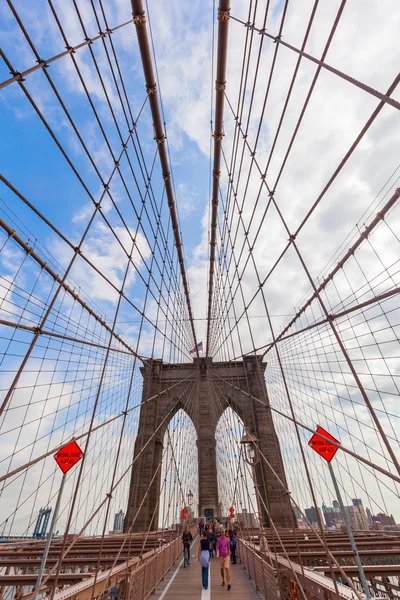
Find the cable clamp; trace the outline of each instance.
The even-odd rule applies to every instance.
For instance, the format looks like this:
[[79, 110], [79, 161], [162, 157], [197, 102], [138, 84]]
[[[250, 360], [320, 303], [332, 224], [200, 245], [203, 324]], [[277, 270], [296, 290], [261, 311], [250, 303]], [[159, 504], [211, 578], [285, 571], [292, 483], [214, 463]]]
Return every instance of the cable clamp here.
[[288, 241], [293, 242], [295, 241], [296, 237], [296, 235], [295, 234], [291, 234], [288, 239]]
[[148, 95], [155, 95], [157, 92], [157, 88], [155, 83], [153, 86], [146, 86], [146, 90]]
[[105, 34], [112, 34], [113, 32], [113, 30], [107, 27], [105, 31]]
[[103, 186], [106, 191], [110, 190], [109, 189], [109, 184], [107, 183], [103, 183]]
[[24, 82], [25, 80], [25, 79], [20, 72], [16, 71], [10, 71], [10, 74], [17, 78], [17, 81], [20, 82]]
[[229, 20], [230, 16], [230, 10], [231, 10], [230, 8], [224, 11], [220, 9], [218, 9], [218, 13], [217, 17], [219, 21], [223, 22], [227, 22]]
[[33, 254], [34, 251], [32, 247], [29, 247], [27, 251], [26, 250], [27, 255], [29, 255]]
[[89, 45], [93, 44], [93, 40], [90, 38], [86, 37], [85, 40]]
[[281, 41], [282, 37], [281, 33], [280, 35], [278, 35], [274, 38], [273, 42], [274, 40], [274, 43], [279, 43]]
[[248, 134], [243, 134], [242, 137], [242, 139], [246, 140], [248, 136]]
[[42, 333], [42, 329], [40, 327], [36, 327], [36, 329], [35, 327], [33, 331], [34, 333], [35, 334], [40, 334]]
[[386, 215], [382, 212], [378, 212], [377, 211], [376, 216], [379, 218], [383, 220], [385, 216]]
[[163, 177], [164, 181], [169, 181], [171, 177], [170, 172], [168, 172], [168, 173], [164, 175], [163, 173]]
[[146, 21], [146, 17], [144, 11], [143, 13], [136, 15], [133, 16], [133, 23], [136, 25], [145, 25]]
[[36, 61], [41, 68], [48, 68], [49, 66], [46, 61], [47, 60], [41, 59], [39, 59]]
[[159, 145], [165, 142], [166, 138], [166, 137], [164, 134], [160, 137], [158, 137], [154, 138], [158, 145], [159, 143]]
[[12, 238], [16, 236], [16, 231], [14, 230], [12, 230], [8, 235], [9, 238]]
[[256, 151], [254, 151], [250, 153], [251, 158], [252, 157], [255, 157], [256, 153]]
[[214, 132], [213, 137], [216, 143], [217, 142], [221, 142], [224, 136], [224, 134], [215, 134]]
[[366, 239], [367, 239], [369, 234], [368, 233], [365, 229], [360, 235], [361, 238]]
[[221, 172], [222, 171], [215, 172], [217, 171], [213, 171], [213, 176], [215, 179], [219, 179]]
[[81, 254], [81, 249], [77, 246], [75, 247], [74, 248], [75, 253], [80, 254]]
[[266, 28], [262, 28], [258, 30], [259, 35], [265, 35], [266, 31]]
[[222, 82], [224, 83], [220, 83], [216, 82], [216, 84], [215, 88], [217, 92], [225, 91], [226, 87], [226, 81]]
[[330, 314], [327, 315], [327, 320], [330, 322], [334, 321], [334, 317], [335, 319], [334, 315]]
[[114, 496], [110, 493], [106, 493], [106, 497], [110, 499], [114, 498], [112, 497]]
[[66, 48], [66, 49], [70, 54], [74, 54], [75, 53], [75, 49], [71, 46], [67, 45]]

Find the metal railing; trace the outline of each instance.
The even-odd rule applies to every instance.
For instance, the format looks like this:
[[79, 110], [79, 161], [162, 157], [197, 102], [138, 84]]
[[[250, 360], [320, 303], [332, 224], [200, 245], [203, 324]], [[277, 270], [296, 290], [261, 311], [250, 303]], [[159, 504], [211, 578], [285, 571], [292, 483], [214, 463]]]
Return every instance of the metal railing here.
[[279, 600], [280, 596], [279, 593], [278, 582], [275, 569], [263, 559], [261, 557], [255, 550], [242, 540], [238, 539], [237, 548], [238, 557], [245, 568], [249, 576], [254, 582], [257, 590], [259, 590], [264, 596], [266, 600]]
[[[75, 600], [89, 600], [94, 597], [98, 600], [117, 600], [122, 597], [126, 600], [146, 600], [173, 565], [183, 550], [181, 534], [176, 539], [165, 545], [144, 554], [142, 560], [138, 557], [134, 557], [128, 561], [113, 568], [99, 573], [91, 578], [56, 593], [53, 600], [67, 600], [71, 598]], [[193, 537], [196, 533], [195, 526], [192, 530]]]

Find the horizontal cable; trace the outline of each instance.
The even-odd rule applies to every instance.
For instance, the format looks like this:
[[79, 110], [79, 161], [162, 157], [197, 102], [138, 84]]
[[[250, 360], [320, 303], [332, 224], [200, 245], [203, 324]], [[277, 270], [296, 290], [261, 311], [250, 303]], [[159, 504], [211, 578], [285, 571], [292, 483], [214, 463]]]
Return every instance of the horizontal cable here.
[[[45, 69], [52, 63], [63, 57], [74, 53], [81, 48], [86, 46], [100, 39], [105, 38], [119, 29], [133, 22], [133, 18], [115, 27], [99, 33], [99, 35], [89, 38], [77, 45], [72, 47], [68, 47], [67, 50], [50, 58], [42, 60], [32, 67], [16, 74], [12, 77], [0, 83], [0, 89], [4, 88], [16, 81], [24, 81], [26, 76], [40, 69]], [[0, 47], [0, 56], [4, 59], [5, 55]]]

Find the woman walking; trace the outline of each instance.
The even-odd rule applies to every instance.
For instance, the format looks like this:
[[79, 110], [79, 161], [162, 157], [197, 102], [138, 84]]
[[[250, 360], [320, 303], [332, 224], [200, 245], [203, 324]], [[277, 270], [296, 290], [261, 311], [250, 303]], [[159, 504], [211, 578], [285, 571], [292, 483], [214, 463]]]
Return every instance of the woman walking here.
[[207, 537], [207, 531], [203, 530], [198, 549], [198, 559], [202, 568], [202, 584], [204, 589], [207, 590], [208, 586], [209, 565], [211, 545]]

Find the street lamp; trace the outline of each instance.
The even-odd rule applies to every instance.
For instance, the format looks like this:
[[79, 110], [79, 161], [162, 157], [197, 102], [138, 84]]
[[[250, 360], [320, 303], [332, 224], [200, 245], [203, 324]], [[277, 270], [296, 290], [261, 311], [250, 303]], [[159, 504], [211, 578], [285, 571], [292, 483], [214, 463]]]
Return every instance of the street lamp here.
[[188, 494], [187, 495], [189, 508], [190, 507], [193, 505], [194, 494], [191, 491], [190, 489]]
[[[256, 466], [260, 460], [260, 454], [258, 448], [258, 438], [250, 433], [250, 431], [246, 428], [240, 443], [243, 444], [245, 461], [252, 467], [252, 473], [255, 488], [258, 488], [256, 476]], [[261, 539], [260, 548], [263, 552], [265, 548], [264, 535], [262, 524], [262, 515], [259, 497], [258, 493], [258, 489], [255, 489], [256, 495], [257, 506], [259, 517], [259, 522], [261, 533]]]
[[246, 433], [242, 438], [240, 443], [244, 445], [244, 457], [247, 463], [253, 467], [259, 462], [260, 458], [258, 449], [256, 443], [259, 441], [257, 437], [251, 434], [247, 428]]

